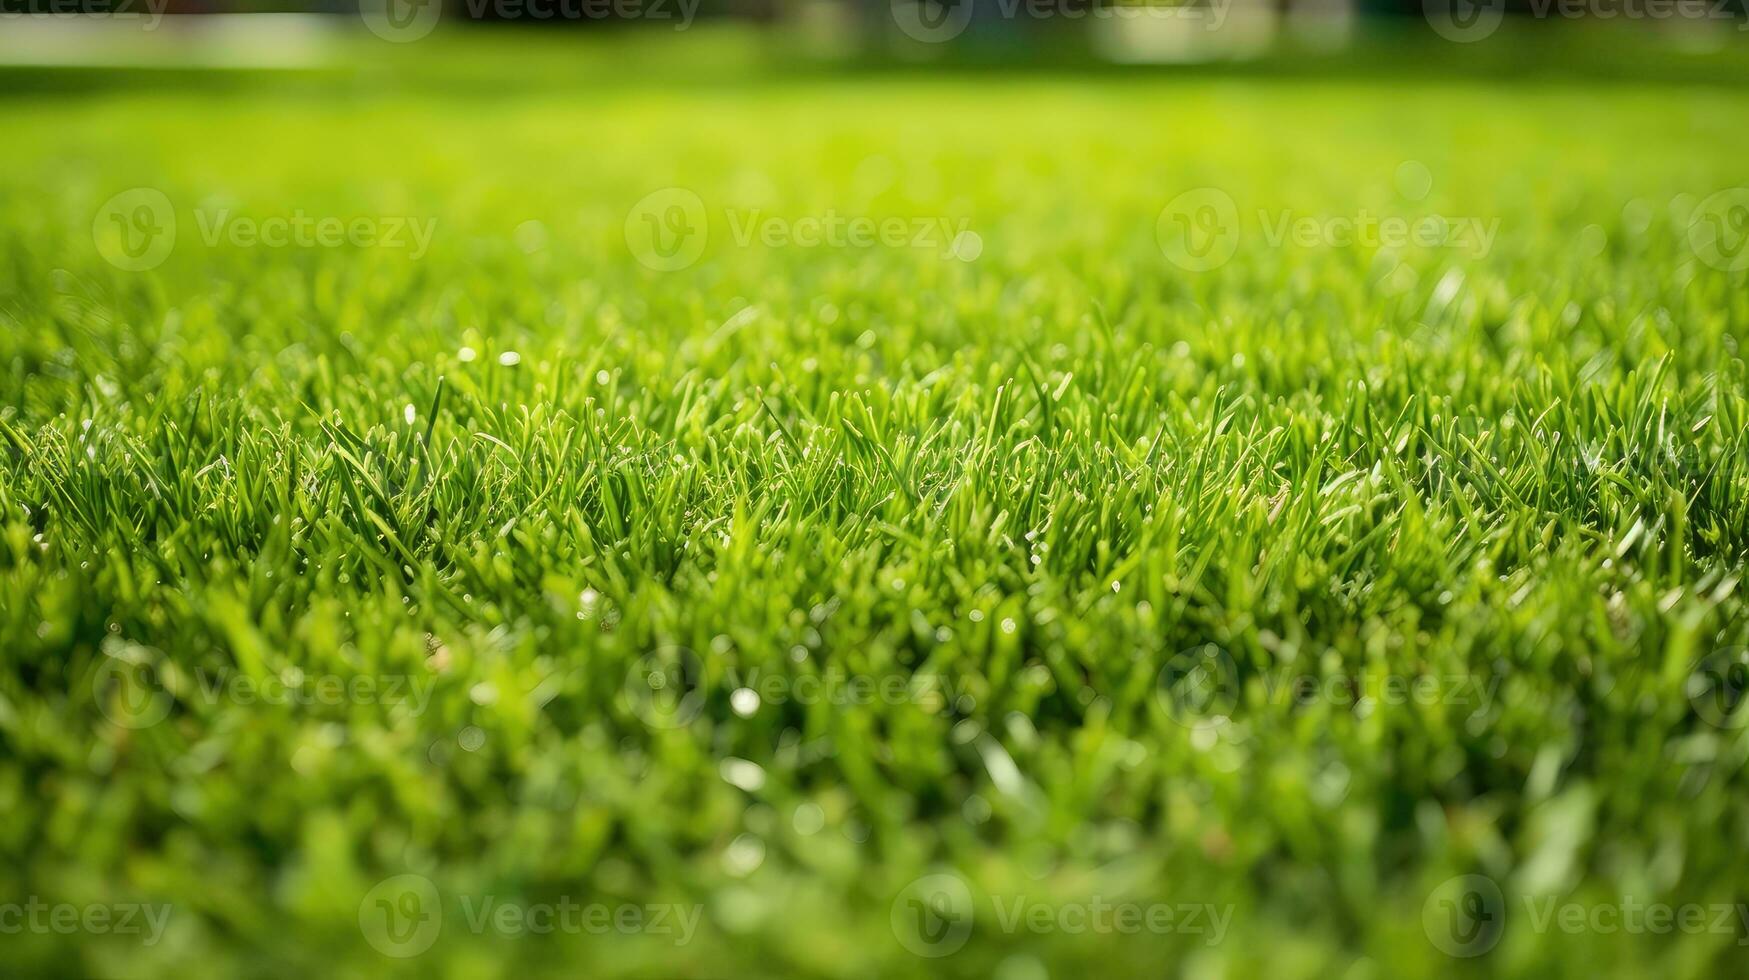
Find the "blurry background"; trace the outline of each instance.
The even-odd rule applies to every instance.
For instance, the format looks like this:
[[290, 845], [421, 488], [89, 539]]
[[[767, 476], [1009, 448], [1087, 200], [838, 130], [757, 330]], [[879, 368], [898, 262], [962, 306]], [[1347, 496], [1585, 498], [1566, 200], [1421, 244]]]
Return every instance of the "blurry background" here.
[[[99, 64], [160, 56], [213, 63], [291, 67], [321, 59], [326, 37], [364, 25], [388, 41], [409, 42], [461, 25], [484, 31], [505, 25], [596, 34], [618, 31], [685, 32], [700, 25], [753, 24], [767, 37], [784, 39], [787, 53], [797, 58], [870, 63], [954, 63], [1010, 65], [1239, 63], [1351, 54], [1358, 40], [1431, 41], [1466, 59], [1482, 58], [1491, 37], [1547, 28], [1564, 35], [1605, 27], [1661, 35], [1674, 47], [1700, 55], [1723, 52], [1747, 25], [1742, 0], [1099, 0], [0, 0], [0, 64]], [[1518, 53], [1511, 58], [1515, 70], [1535, 69]], [[132, 41], [112, 47], [101, 40], [126, 34]], [[138, 40], [141, 33], [160, 35], [155, 48]]]

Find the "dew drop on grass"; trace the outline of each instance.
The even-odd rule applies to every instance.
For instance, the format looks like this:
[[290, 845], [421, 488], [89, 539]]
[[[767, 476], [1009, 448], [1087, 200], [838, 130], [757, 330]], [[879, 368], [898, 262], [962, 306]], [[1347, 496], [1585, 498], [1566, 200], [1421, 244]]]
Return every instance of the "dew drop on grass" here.
[[1651, 204], [1641, 198], [1629, 201], [1623, 208], [1621, 218], [1623, 228], [1633, 235], [1641, 235], [1649, 230], [1655, 217], [1655, 211]]
[[950, 250], [951, 255], [961, 261], [970, 262], [977, 260], [981, 255], [984, 247], [982, 238], [978, 233], [968, 229], [959, 233], [953, 240]]
[[747, 792], [756, 792], [764, 787], [766, 776], [764, 770], [756, 763], [737, 757], [728, 757], [723, 760], [719, 767], [720, 774], [725, 781]]
[[317, 772], [320, 758], [318, 750], [309, 745], [302, 745], [293, 754], [290, 761], [291, 768], [301, 776], [311, 776]]
[[732, 709], [742, 717], [751, 717], [760, 707], [761, 699], [757, 692], [749, 688], [743, 687], [736, 690], [731, 694], [730, 701]]
[[750, 834], [741, 834], [733, 840], [723, 853], [722, 862], [726, 872], [737, 877], [744, 877], [758, 868], [763, 862], [766, 850], [764, 842], [759, 838]]
[[1395, 173], [1395, 182], [1398, 192], [1405, 198], [1412, 201], [1422, 201], [1430, 193], [1433, 182], [1433, 176], [1427, 165], [1415, 160], [1408, 160], [1400, 164]]
[[805, 836], [811, 836], [822, 830], [825, 824], [825, 814], [823, 808], [812, 802], [800, 804], [796, 807], [792, 819], [792, 824], [796, 833]]

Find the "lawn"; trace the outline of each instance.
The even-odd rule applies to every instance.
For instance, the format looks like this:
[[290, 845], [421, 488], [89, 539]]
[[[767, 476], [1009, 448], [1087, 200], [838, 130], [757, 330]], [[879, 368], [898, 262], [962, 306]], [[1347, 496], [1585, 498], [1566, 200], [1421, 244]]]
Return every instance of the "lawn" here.
[[1749, 621], [1740, 579], [1749, 545], [1749, 396], [1745, 368], [1749, 89], [1658, 44], [1610, 49], [1637, 74], [1612, 82], [1519, 47], [1532, 72], [1503, 75], [1414, 56], [1378, 72], [858, 70], [767, 63], [758, 44], [707, 29], [624, 56], [592, 41], [456, 37], [358, 52], [358, 66], [282, 74], [12, 70], [0, 115], [0, 964], [19, 975], [1071, 977], [1726, 976], [1742, 969], [1749, 888], [1749, 709], [1737, 711]]

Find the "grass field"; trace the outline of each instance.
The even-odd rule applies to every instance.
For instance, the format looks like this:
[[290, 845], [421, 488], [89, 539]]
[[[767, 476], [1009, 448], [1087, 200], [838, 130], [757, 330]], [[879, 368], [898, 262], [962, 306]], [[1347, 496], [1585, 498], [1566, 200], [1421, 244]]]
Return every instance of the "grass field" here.
[[1668, 72], [1650, 45], [1634, 84], [1398, 66], [1389, 78], [1258, 73], [749, 72], [730, 84], [686, 80], [743, 47], [702, 30], [653, 60], [600, 63], [592, 46], [434, 40], [375, 68], [275, 76], [17, 71], [0, 117], [0, 815], [0, 963], [10, 975], [1069, 977], [1726, 976], [1742, 969], [1749, 890], [1749, 710], [1736, 711], [1749, 624], [1740, 578], [1749, 541], [1748, 250], [1739, 254], [1749, 110], [1742, 79]]

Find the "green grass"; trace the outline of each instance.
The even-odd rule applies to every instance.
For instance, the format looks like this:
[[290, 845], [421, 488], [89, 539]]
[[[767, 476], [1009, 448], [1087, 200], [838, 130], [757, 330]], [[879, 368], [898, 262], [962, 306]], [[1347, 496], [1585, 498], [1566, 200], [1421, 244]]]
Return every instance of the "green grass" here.
[[[1749, 641], [1741, 577], [1749, 536], [1746, 276], [1699, 260], [1688, 232], [1703, 198], [1746, 181], [1749, 96], [1733, 82], [1527, 83], [1432, 69], [1380, 79], [1221, 74], [754, 73], [724, 85], [589, 68], [593, 49], [432, 41], [398, 69], [214, 81], [42, 73], [0, 103], [0, 813], [0, 903], [169, 904], [162, 938], [30, 930], [0, 935], [0, 961], [21, 972], [115, 975], [1036, 976], [1730, 975], [1749, 933], [1537, 928], [1545, 904], [1736, 903], [1749, 893], [1748, 713], [1721, 715], [1696, 682]], [[787, 220], [824, 214], [962, 220], [983, 245], [974, 262], [933, 247], [740, 247], [730, 228], [754, 211]], [[307, 215], [436, 219], [430, 249], [207, 245], [201, 221]], [[1362, 213], [1498, 221], [1491, 249], [1270, 244], [1268, 223]], [[486, 895], [502, 903], [677, 904], [697, 931], [521, 936], [468, 926]], [[135, 186], [159, 189], [176, 208], [178, 245], [157, 269], [129, 273], [103, 260], [91, 229], [105, 200]], [[1094, 901], [1220, 909], [1225, 933], [1080, 934], [1007, 925], [1015, 907], [1082, 908]], [[645, 194], [673, 185], [705, 202], [711, 238], [695, 265], [660, 273], [633, 260], [626, 219]], [[1193, 274], [1162, 255], [1156, 218], [1179, 193], [1206, 186], [1232, 198], [1242, 230], [1230, 262]], [[1501, 888], [1505, 929], [1485, 956], [1447, 957], [1423, 920], [1448, 878], [1474, 872]], [[444, 924], [429, 950], [396, 960], [367, 941], [379, 881], [408, 873], [433, 883]], [[964, 948], [922, 960], [900, 941], [912, 881], [957, 874], [972, 902]], [[650, 663], [688, 668], [679, 702], [640, 689]], [[304, 697], [266, 704], [252, 686], [289, 678]], [[443, 57], [506, 88], [443, 81]], [[669, 53], [683, 76], [710, 45], [686, 40]]]

